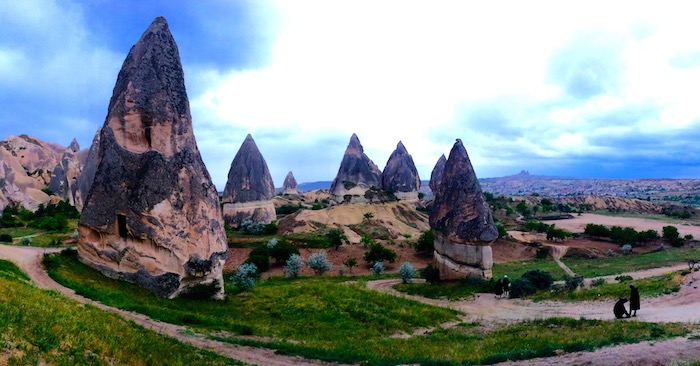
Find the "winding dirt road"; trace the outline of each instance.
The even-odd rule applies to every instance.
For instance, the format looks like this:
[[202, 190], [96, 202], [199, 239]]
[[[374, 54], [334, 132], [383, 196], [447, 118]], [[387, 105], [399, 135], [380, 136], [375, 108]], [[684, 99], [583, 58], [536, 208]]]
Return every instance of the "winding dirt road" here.
[[0, 259], [8, 260], [18, 265], [39, 288], [57, 291], [64, 295], [80, 302], [94, 306], [103, 310], [113, 312], [146, 328], [176, 339], [183, 343], [215, 352], [224, 356], [255, 365], [283, 366], [290, 365], [307, 365], [311, 366], [324, 365], [339, 365], [335, 363], [330, 363], [298, 357], [276, 355], [273, 350], [269, 349], [234, 345], [205, 338], [203, 335], [195, 334], [189, 329], [185, 327], [158, 321], [141, 314], [126, 311], [109, 306], [103, 304], [78, 295], [72, 290], [61, 285], [49, 277], [41, 264], [41, 260], [44, 253], [54, 253], [59, 252], [61, 248], [51, 248], [21, 247], [4, 245], [0, 245]]

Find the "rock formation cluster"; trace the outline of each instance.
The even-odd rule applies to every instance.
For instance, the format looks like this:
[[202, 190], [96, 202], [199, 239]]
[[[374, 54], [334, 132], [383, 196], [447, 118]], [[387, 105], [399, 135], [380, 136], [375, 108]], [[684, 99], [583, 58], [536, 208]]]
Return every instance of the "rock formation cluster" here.
[[481, 188], [467, 153], [459, 138], [454, 145], [445, 164], [442, 176], [438, 184], [432, 209], [429, 220], [430, 224], [435, 233], [434, 263], [439, 270], [441, 279], [456, 279], [467, 277], [491, 278], [493, 262], [490, 243], [498, 238], [498, 231], [494, 223], [490, 209], [484, 198]]
[[369, 200], [365, 196], [368, 190], [373, 189], [381, 189], [381, 171], [365, 153], [359, 139], [356, 134], [353, 134], [342, 159], [338, 174], [332, 182], [330, 190], [330, 194], [332, 199], [337, 202], [366, 202]]
[[298, 194], [297, 183], [294, 176], [292, 172], [290, 171], [285, 178], [283, 184], [281, 193], [285, 195], [294, 195]]
[[227, 224], [235, 228], [239, 226], [243, 221], [250, 220], [256, 223], [270, 223], [276, 219], [275, 209], [272, 200], [275, 194], [275, 188], [267, 165], [255, 142], [249, 133], [233, 159], [228, 175], [228, 179], [222, 196], [224, 220]]
[[100, 133], [94, 178], [82, 211], [79, 227], [78, 253], [81, 260], [110, 277], [134, 282], [161, 296], [172, 298], [195, 287], [206, 286], [214, 297], [223, 297], [222, 267], [228, 250], [217, 192], [203, 163], [194, 138], [190, 111], [178, 49], [164, 18], [158, 16], [131, 49], [120, 70], [109, 105], [106, 119]]
[[392, 152], [382, 173], [382, 189], [393, 192], [397, 199], [402, 200], [417, 200], [421, 183], [419, 175], [412, 158], [400, 140], [395, 150]]

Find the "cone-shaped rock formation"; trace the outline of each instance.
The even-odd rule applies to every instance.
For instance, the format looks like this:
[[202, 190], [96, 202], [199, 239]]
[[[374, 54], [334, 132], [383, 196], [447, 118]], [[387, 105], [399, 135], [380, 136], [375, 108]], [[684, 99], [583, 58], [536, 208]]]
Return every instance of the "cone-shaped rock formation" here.
[[400, 200], [417, 200], [421, 183], [419, 175], [412, 158], [400, 140], [396, 148], [390, 156], [382, 174], [382, 188], [393, 193]]
[[433, 198], [436, 195], [441, 181], [445, 166], [446, 162], [446, 158], [443, 153], [438, 160], [432, 171], [431, 176], [429, 183], [429, 186], [433, 194]]
[[365, 195], [370, 188], [381, 189], [381, 172], [379, 169], [365, 153], [357, 135], [353, 133], [348, 146], [343, 157], [338, 173], [331, 185], [330, 192], [331, 198], [337, 202], [367, 202]]
[[238, 227], [244, 220], [250, 220], [256, 223], [270, 223], [276, 219], [274, 205], [271, 201], [275, 194], [275, 188], [267, 165], [255, 142], [250, 134], [248, 134], [233, 160], [228, 175], [227, 183], [223, 193], [224, 210], [224, 219], [231, 227]]
[[498, 232], [467, 153], [459, 138], [454, 145], [446, 162], [442, 178], [438, 187], [429, 221], [436, 234], [434, 260], [436, 266], [440, 271], [440, 277], [444, 279], [456, 279], [468, 276], [486, 278], [491, 278], [493, 261], [490, 243], [498, 238]]
[[79, 210], [82, 208], [77, 205], [76, 195], [78, 188], [78, 180], [82, 172], [83, 166], [79, 158], [79, 145], [74, 138], [71, 143], [64, 153], [61, 159], [55, 167], [48, 187], [50, 191], [62, 198]]
[[119, 73], [101, 133], [96, 172], [80, 219], [78, 252], [81, 260], [110, 277], [134, 282], [161, 296], [172, 298], [198, 285], [207, 285], [214, 297], [223, 297], [222, 269], [227, 250], [227, 246], [217, 192], [203, 163], [196, 145], [178, 50], [164, 17], [157, 17], [129, 52]]
[[290, 171], [285, 178], [282, 189], [282, 194], [286, 194], [293, 195], [298, 194], [297, 185], [297, 183], [292, 172]]

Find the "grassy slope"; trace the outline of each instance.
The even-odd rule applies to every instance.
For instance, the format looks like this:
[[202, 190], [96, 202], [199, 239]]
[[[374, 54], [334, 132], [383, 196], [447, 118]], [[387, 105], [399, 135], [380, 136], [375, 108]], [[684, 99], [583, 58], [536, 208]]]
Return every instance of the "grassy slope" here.
[[0, 261], [0, 327], [0, 364], [15, 365], [35, 365], [39, 364], [62, 365], [106, 365], [110, 364], [131, 365], [165, 364], [170, 365], [227, 365], [240, 363], [178, 342], [136, 325], [110, 313], [69, 300], [55, 292], [39, 290], [28, 283], [25, 275], [10, 262]]
[[594, 259], [570, 259], [565, 257], [561, 260], [577, 274], [587, 278], [631, 272], [647, 269], [661, 267], [685, 262], [689, 259], [700, 259], [700, 249], [694, 248], [670, 248], [660, 251], [641, 254], [635, 254], [627, 256], [619, 256]]
[[444, 322], [456, 319], [454, 311], [430, 306], [370, 291], [357, 284], [341, 284], [349, 278], [306, 278], [293, 280], [277, 278], [261, 282], [252, 292], [229, 296], [226, 301], [163, 300], [130, 284], [106, 279], [71, 256], [56, 256], [48, 262], [51, 275], [60, 282], [89, 297], [114, 306], [138, 311], [158, 319], [179, 324], [193, 324], [202, 332], [222, 331], [274, 338], [270, 341], [257, 341], [218, 334], [216, 338], [234, 343], [256, 345], [277, 348], [279, 352], [329, 360], [374, 364], [425, 363], [442, 364], [488, 362], [551, 355], [557, 349], [573, 350], [588, 349], [608, 344], [633, 342], [687, 333], [687, 328], [678, 324], [653, 325], [649, 323], [554, 319], [525, 323], [493, 331], [483, 331], [479, 326], [463, 324], [449, 329], [437, 329], [425, 335], [403, 339], [390, 337], [397, 332], [411, 333], [416, 328], [435, 327]]

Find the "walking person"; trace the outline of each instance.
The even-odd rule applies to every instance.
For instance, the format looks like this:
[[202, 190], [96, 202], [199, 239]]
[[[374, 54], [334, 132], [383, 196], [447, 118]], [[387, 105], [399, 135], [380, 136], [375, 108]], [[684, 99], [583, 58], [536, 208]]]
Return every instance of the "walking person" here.
[[496, 281], [495, 286], [494, 292], [497, 298], [501, 298], [503, 294], [503, 287], [502, 280], [500, 279]]
[[629, 318], [630, 314], [628, 313], [624, 304], [628, 301], [627, 298], [622, 297], [618, 299], [618, 300], [615, 304], [613, 309], [614, 315], [617, 319], [626, 318], [624, 317]]
[[508, 298], [509, 298], [510, 283], [507, 275], [504, 275], [504, 277], [502, 280], [503, 292], [505, 297]]
[[638, 289], [636, 288], [634, 284], [630, 284], [630, 312], [632, 317], [636, 317], [636, 313], [640, 308], [640, 297]]

